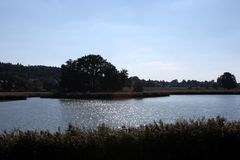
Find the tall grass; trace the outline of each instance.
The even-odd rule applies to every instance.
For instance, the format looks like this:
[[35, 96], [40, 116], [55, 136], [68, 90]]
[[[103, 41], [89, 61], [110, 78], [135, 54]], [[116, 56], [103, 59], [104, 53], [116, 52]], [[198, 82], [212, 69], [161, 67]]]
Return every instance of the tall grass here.
[[0, 135], [0, 159], [94, 159], [98, 160], [123, 159], [129, 159], [133, 160], [138, 159], [219, 159], [225, 158], [228, 159], [232, 159], [240, 154], [240, 121], [230, 122], [221, 117], [218, 117], [210, 119], [201, 119], [188, 121], [184, 120], [178, 121], [174, 124], [165, 124], [162, 121], [147, 125], [138, 127], [123, 127], [119, 129], [115, 129], [109, 128], [103, 125], [94, 130], [86, 130], [77, 128], [71, 125], [68, 128], [64, 133], [57, 132], [53, 133], [46, 131], [35, 132], [31, 131], [24, 132], [17, 130], [9, 133], [5, 132]]

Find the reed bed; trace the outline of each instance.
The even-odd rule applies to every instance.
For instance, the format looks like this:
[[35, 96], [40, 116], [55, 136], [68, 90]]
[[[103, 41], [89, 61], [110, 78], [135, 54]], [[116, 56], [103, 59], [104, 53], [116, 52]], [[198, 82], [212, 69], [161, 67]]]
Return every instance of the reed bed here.
[[123, 127], [115, 129], [106, 127], [104, 124], [93, 130], [80, 129], [70, 125], [65, 132], [61, 132], [51, 133], [47, 131], [28, 131], [24, 132], [17, 130], [10, 132], [5, 132], [0, 135], [0, 159], [98, 159], [102, 160], [119, 159], [141, 160], [148, 159], [223, 159], [221, 158], [231, 159], [239, 155], [240, 147], [240, 121], [229, 122], [220, 116], [212, 119], [184, 120], [180, 120], [173, 124], [166, 124], [161, 121], [143, 126], [126, 128], [128, 127]]

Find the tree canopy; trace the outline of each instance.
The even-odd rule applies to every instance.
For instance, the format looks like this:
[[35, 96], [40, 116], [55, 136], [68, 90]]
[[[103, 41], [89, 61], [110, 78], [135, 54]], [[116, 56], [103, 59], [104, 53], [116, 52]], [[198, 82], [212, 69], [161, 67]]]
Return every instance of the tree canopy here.
[[48, 91], [57, 90], [59, 86], [60, 73], [61, 69], [56, 67], [38, 66], [26, 66], [19, 64], [4, 63], [0, 63], [0, 91]]
[[236, 79], [234, 75], [228, 72], [225, 72], [224, 74], [220, 76], [217, 80], [217, 83], [222, 87], [228, 89], [232, 89], [237, 87], [237, 83]]
[[118, 71], [115, 66], [99, 55], [89, 55], [76, 59], [78, 60], [68, 60], [61, 68], [61, 88], [65, 91], [74, 91], [85, 92], [89, 91], [93, 92], [100, 91], [116, 91], [121, 89], [125, 83], [126, 79], [127, 81], [128, 75], [127, 70], [124, 70]]

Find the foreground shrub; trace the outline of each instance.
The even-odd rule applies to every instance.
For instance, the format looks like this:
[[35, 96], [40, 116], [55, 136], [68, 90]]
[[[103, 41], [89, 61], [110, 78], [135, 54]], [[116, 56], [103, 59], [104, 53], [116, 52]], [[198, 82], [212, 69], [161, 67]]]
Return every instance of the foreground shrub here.
[[165, 124], [161, 122], [150, 124], [145, 126], [115, 129], [109, 128], [104, 125], [99, 126], [96, 130], [83, 130], [70, 125], [69, 126], [68, 130], [63, 133], [50, 133], [46, 131], [36, 132], [29, 131], [23, 132], [17, 130], [10, 133], [5, 132], [0, 135], [0, 159], [132, 159], [183, 159], [220, 159], [224, 158], [229, 159], [233, 158], [238, 155], [240, 148], [240, 122], [229, 122], [220, 116], [212, 119], [202, 119], [186, 121], [184, 120], [178, 121], [174, 124]]

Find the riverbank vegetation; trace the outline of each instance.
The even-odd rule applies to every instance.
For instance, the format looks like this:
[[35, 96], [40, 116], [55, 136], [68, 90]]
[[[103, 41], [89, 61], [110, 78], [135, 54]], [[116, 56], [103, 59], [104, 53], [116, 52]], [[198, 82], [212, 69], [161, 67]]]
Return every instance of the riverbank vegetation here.
[[36, 97], [49, 96], [53, 94], [54, 93], [48, 92], [0, 92], [0, 101], [16, 100], [24, 100], [30, 97]]
[[148, 87], [149, 88], [144, 88], [144, 92], [132, 92], [128, 91], [122, 92], [100, 92], [90, 93], [72, 92], [68, 93], [58, 92], [0, 92], [0, 101], [13, 100], [22, 100], [26, 99], [30, 97], [53, 98], [60, 98], [79, 99], [119, 99], [138, 98], [157, 97], [161, 97], [173, 95], [240, 95], [240, 89], [231, 89], [233, 90], [220, 89], [216, 90], [212, 89], [202, 89], [200, 88], [196, 89], [174, 88], [164, 88], [166, 89], [156, 87], [152, 88]]
[[167, 92], [98, 92], [96, 93], [57, 93], [42, 95], [41, 98], [59, 98], [76, 99], [121, 99], [138, 98], [157, 97], [162, 97], [169, 96], [171, 95]]
[[184, 120], [180, 120], [173, 124], [168, 124], [161, 122], [157, 122], [143, 126], [135, 127], [108, 128], [104, 125], [100, 125], [97, 129], [93, 130], [80, 129], [70, 125], [68, 129], [64, 132], [51, 133], [47, 131], [28, 131], [24, 132], [16, 130], [12, 132], [5, 132], [0, 135], [0, 159], [105, 159], [132, 159], [130, 160], [145, 159], [220, 159], [224, 158], [231, 159], [239, 155], [240, 135], [240, 121], [230, 122], [221, 117], [217, 117], [212, 119]]

